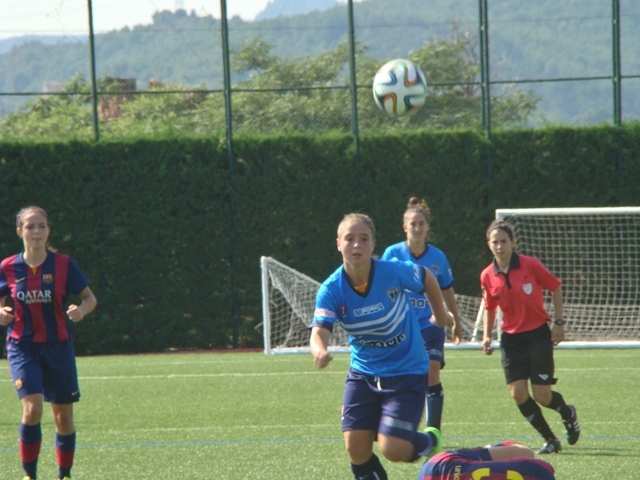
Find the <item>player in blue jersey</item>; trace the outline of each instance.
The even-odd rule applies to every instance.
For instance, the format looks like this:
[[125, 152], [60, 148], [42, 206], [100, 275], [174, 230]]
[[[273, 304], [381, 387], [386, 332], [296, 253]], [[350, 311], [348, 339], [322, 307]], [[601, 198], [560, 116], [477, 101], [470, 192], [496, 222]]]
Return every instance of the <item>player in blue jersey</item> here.
[[342, 430], [354, 477], [359, 480], [387, 480], [386, 472], [379, 459], [373, 452], [373, 443], [377, 440], [381, 452], [388, 460], [396, 462], [411, 462], [440, 450], [441, 446], [439, 431], [417, 432], [424, 408], [428, 362], [415, 312], [405, 290], [424, 293], [433, 307], [435, 321], [443, 327], [450, 321], [436, 279], [428, 269], [406, 262], [390, 262], [373, 259], [372, 255], [375, 245], [375, 227], [370, 218], [362, 214], [348, 214], [338, 226], [337, 247], [342, 255], [343, 263], [321, 286], [317, 294], [316, 307], [311, 325], [310, 348], [316, 368], [325, 368], [333, 358], [328, 350], [330, 336], [335, 324], [339, 325], [348, 333], [351, 352], [351, 363], [344, 390], [342, 412]]
[[534, 458], [534, 452], [526, 446], [510, 441], [506, 441], [491, 446], [442, 452], [428, 459], [423, 465], [418, 475], [417, 480], [551, 480], [555, 479], [553, 467], [547, 462]]
[[[431, 212], [425, 201], [411, 196], [403, 217], [403, 228], [406, 234], [406, 241], [389, 246], [384, 252], [381, 259], [386, 260], [396, 259], [411, 262], [428, 268], [435, 276], [441, 289], [446, 306], [453, 316], [452, 331], [452, 341], [457, 344], [461, 336], [461, 321], [455, 300], [454, 279], [448, 259], [442, 251], [426, 241], [431, 221]], [[430, 321], [432, 314], [430, 306], [423, 296], [408, 291], [409, 297], [418, 314], [424, 345], [429, 357], [429, 366], [426, 408], [426, 419], [427, 425], [441, 430], [442, 415], [444, 400], [444, 392], [440, 378], [440, 371], [445, 365], [444, 355], [445, 329], [435, 325]]]
[[[22, 209], [17, 216], [17, 234], [23, 239], [24, 251], [3, 260], [0, 264], [0, 325], [7, 326], [7, 354], [12, 380], [23, 407], [23, 412], [19, 430], [19, 449], [26, 480], [36, 478], [42, 434], [41, 423], [44, 401], [50, 402], [55, 428], [55, 446], [59, 479], [70, 478], [75, 449], [76, 436], [73, 418], [73, 405], [80, 397], [74, 351], [71, 343], [69, 321], [79, 322], [96, 307], [97, 301], [89, 286], [88, 280], [75, 263], [67, 256], [53, 251], [47, 247], [50, 228], [47, 213], [39, 207], [32, 206]], [[76, 295], [83, 301], [78, 305], [72, 304], [64, 309], [68, 295]], [[5, 304], [8, 297], [12, 305]]]

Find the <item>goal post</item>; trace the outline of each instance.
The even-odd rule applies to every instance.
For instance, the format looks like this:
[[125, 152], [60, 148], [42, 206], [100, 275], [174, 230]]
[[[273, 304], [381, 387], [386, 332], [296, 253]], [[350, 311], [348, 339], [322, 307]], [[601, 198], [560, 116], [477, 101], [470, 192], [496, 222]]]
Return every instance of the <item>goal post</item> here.
[[[513, 227], [518, 252], [538, 258], [556, 276], [562, 280], [563, 302], [563, 316], [567, 321], [565, 341], [560, 344], [560, 348], [615, 348], [640, 347], [640, 207], [606, 207], [602, 208], [558, 208], [496, 209], [496, 220], [506, 221]], [[551, 315], [553, 310], [550, 294], [545, 292], [545, 307]], [[480, 316], [474, 334], [482, 326]]]
[[[312, 321], [317, 291], [321, 283], [270, 257], [261, 258], [262, 288], [264, 354], [310, 353], [309, 344], [310, 332], [308, 327]], [[456, 294], [456, 302], [463, 321], [463, 342], [454, 348], [479, 348], [477, 343], [470, 343], [472, 332], [481, 303], [481, 298]], [[336, 326], [330, 338], [329, 350], [335, 353], [349, 352], [348, 335], [340, 326]], [[446, 344], [445, 348], [451, 348], [454, 344]]]
[[[321, 283], [270, 257], [263, 257], [261, 259], [262, 287], [262, 297], [264, 350], [264, 354], [287, 353], [310, 353], [309, 343], [310, 332], [308, 327], [312, 321], [315, 308], [316, 295]], [[336, 326], [331, 336], [329, 350], [336, 353], [349, 351], [346, 331]]]

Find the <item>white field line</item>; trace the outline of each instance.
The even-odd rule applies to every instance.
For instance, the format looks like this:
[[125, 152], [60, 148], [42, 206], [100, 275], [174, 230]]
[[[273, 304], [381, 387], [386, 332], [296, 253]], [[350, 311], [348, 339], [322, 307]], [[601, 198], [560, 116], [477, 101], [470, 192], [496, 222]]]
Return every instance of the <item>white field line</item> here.
[[[279, 429], [292, 430], [299, 429], [300, 425], [293, 424], [289, 425], [281, 424], [283, 425], [246, 425], [224, 426], [190, 427], [169, 427], [147, 428], [139, 428], [133, 429], [137, 432], [170, 432], [175, 431], [179, 432], [184, 431], [203, 431], [218, 430], [222, 431], [237, 430], [272, 430]], [[453, 426], [476, 425], [482, 425], [495, 426], [496, 424], [503, 425], [522, 425], [522, 421], [482, 422], [453, 422], [443, 422], [443, 425]], [[632, 425], [640, 423], [633, 421], [632, 422], [626, 421], [614, 422], [610, 421], [594, 422], [589, 421], [588, 425]], [[339, 427], [339, 423], [333, 422], [334, 423], [306, 425], [312, 429], [321, 428], [335, 429]], [[129, 427], [123, 427], [123, 429], [109, 429], [105, 432], [119, 432], [123, 430], [128, 431]]]
[[[210, 378], [221, 378], [230, 377], [234, 378], [245, 377], [267, 377], [290, 376], [329, 375], [346, 375], [346, 371], [309, 371], [307, 372], [275, 372], [253, 373], [219, 373], [183, 374], [179, 373], [148, 375], [118, 375], [96, 376], [79, 376], [79, 380], [104, 380], [157, 379]], [[602, 372], [613, 371], [617, 372], [624, 371], [640, 371], [640, 366], [638, 367], [617, 367], [573, 368], [557, 368], [557, 372]], [[502, 372], [502, 368], [495, 368], [491, 369], [447, 369], [445, 373], [471, 373], [475, 374], [478, 372]], [[2, 378], [0, 382], [10, 382], [11, 378]]]

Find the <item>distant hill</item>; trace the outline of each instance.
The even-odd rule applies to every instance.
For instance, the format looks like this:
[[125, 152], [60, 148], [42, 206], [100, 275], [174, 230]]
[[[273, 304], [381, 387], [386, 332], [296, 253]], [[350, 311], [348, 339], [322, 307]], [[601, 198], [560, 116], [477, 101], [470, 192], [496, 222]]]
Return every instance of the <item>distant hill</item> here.
[[324, 11], [339, 4], [336, 0], [271, 0], [262, 12], [256, 16], [255, 21], [271, 19], [281, 16], [291, 16], [310, 13], [316, 11]]
[[[598, 0], [539, 0], [535, 2], [516, 0], [491, 1], [489, 15], [491, 74], [493, 80], [532, 80], [515, 87], [537, 92], [542, 99], [540, 104], [546, 121], [589, 123], [611, 120], [611, 79], [589, 80], [577, 83], [547, 81], [561, 77], [606, 77], [611, 75], [611, 3]], [[222, 73], [220, 19], [179, 11], [156, 12], [151, 25], [142, 25], [97, 35], [95, 42], [98, 75], [137, 79], [138, 89], [144, 89], [151, 78], [187, 86], [218, 88], [222, 85]], [[366, 47], [368, 55], [381, 61], [404, 56], [436, 38], [448, 38], [454, 22], [462, 32], [476, 37], [478, 32], [478, 3], [465, 0], [365, 0], [354, 4], [354, 19], [357, 43]], [[236, 17], [229, 20], [230, 47], [237, 51], [245, 40], [258, 37], [274, 46], [273, 54], [285, 57], [300, 58], [324, 53], [347, 39], [347, 13], [345, 3], [332, 0], [272, 0], [261, 14], [261, 20], [248, 22]], [[41, 38], [21, 43], [13, 39], [1, 41], [0, 60], [0, 92], [41, 92], [45, 83], [65, 82], [78, 72], [89, 77], [89, 56], [86, 40]], [[640, 2], [624, 2], [622, 17], [622, 61], [624, 75], [640, 75], [640, 44], [635, 33], [640, 30]], [[623, 87], [623, 114], [640, 118], [640, 85], [629, 80]], [[10, 110], [15, 103], [25, 99], [16, 97], [0, 97], [0, 113]], [[291, 9], [311, 6], [327, 8], [294, 15]], [[366, 84], [371, 80], [359, 78], [359, 84]], [[515, 88], [498, 84], [491, 88]]]
[[23, 36], [13, 37], [2, 39], [0, 39], [0, 55], [7, 53], [14, 47], [29, 42], [38, 42], [44, 45], [52, 45], [61, 43], [65, 43], [82, 41], [86, 41], [86, 37], [82, 36], [67, 36], [45, 35], [25, 35]]

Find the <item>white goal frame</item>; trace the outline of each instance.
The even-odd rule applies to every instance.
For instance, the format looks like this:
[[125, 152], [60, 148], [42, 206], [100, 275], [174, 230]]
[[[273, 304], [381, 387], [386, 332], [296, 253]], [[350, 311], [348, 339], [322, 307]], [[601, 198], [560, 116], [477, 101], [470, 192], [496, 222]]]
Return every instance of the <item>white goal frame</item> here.
[[[308, 327], [312, 320], [315, 307], [315, 296], [321, 283], [270, 257], [261, 256], [263, 328], [264, 354], [310, 353], [309, 343], [308, 339], [310, 334]], [[345, 353], [349, 351], [346, 333], [340, 327], [336, 327], [330, 339], [329, 350], [335, 353]], [[277, 320], [273, 317], [286, 317], [287, 325], [282, 327], [278, 324], [279, 332], [275, 330], [273, 323]]]
[[[555, 348], [640, 348], [640, 207], [603, 207], [599, 208], [555, 208], [497, 209], [495, 219], [509, 222], [513, 226], [519, 253], [538, 257], [551, 272], [563, 279], [564, 317], [567, 322], [566, 340]], [[545, 238], [544, 233], [532, 234], [519, 226], [519, 219], [533, 218], [557, 217], [563, 220], [557, 225], [563, 235], [554, 241]], [[586, 240], [580, 236], [582, 225], [577, 223], [577, 218], [592, 219], [599, 236]], [[612, 290], [614, 296], [630, 298], [609, 303], [598, 303], [602, 290]], [[473, 333], [473, 340], [480, 340], [482, 327], [482, 305]], [[612, 271], [604, 272], [604, 268], [611, 264], [615, 257], [624, 261]], [[553, 307], [548, 292], [545, 299], [545, 308], [552, 314]], [[598, 250], [588, 249], [597, 245]]]
[[[310, 333], [308, 326], [312, 321], [315, 308], [315, 297], [321, 283], [270, 257], [263, 257], [261, 259], [262, 285], [262, 295], [264, 354], [310, 353], [309, 340]], [[463, 321], [463, 342], [458, 345], [446, 343], [444, 348], [469, 349], [479, 349], [478, 343], [470, 343], [473, 328], [476, 323], [481, 304], [481, 298], [456, 294], [456, 302]], [[346, 353], [350, 351], [347, 333], [337, 325], [330, 338], [329, 350], [334, 353]]]

